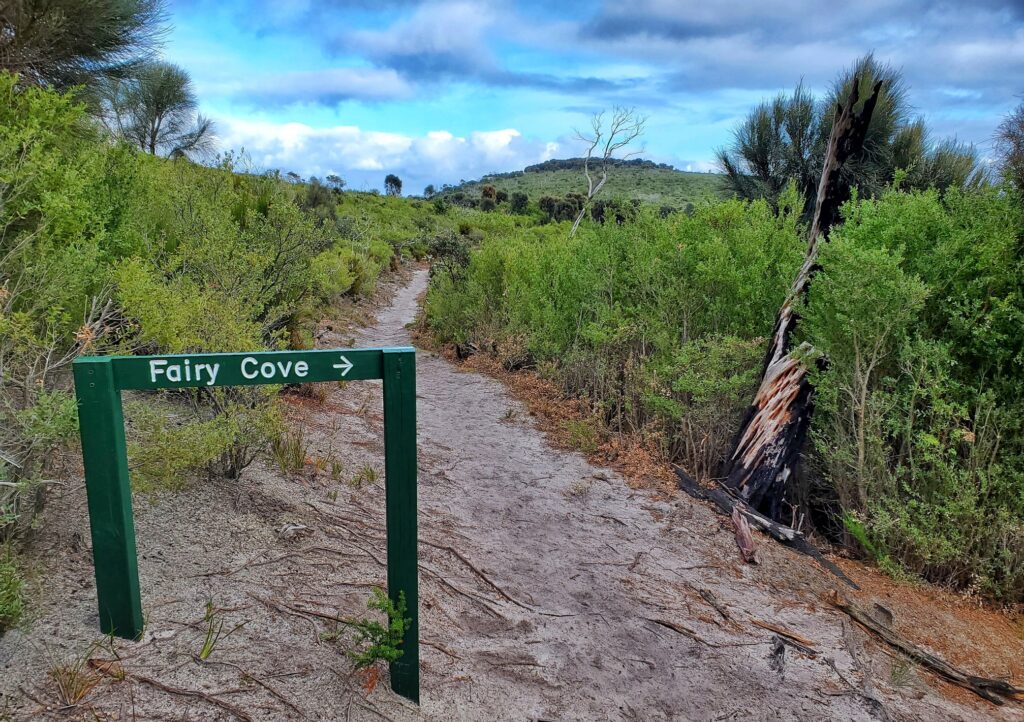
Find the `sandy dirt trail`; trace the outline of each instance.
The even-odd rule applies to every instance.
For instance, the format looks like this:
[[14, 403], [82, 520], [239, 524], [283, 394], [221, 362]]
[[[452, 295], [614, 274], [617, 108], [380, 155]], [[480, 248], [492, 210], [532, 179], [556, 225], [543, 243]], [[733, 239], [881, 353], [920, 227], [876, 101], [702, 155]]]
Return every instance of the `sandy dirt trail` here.
[[[382, 419], [379, 381], [333, 388], [323, 403], [292, 398], [290, 414], [309, 444], [308, 456], [343, 463], [345, 474], [286, 477], [270, 465], [254, 466], [239, 480], [195, 484], [185, 491], [136, 501], [143, 599], [148, 625], [141, 643], [116, 642], [126, 679], [105, 679], [77, 709], [58, 711], [45, 672], [55, 661], [87, 653], [98, 636], [81, 488], [69, 491], [46, 511], [56, 532], [35, 550], [42, 580], [41, 611], [29, 628], [0, 639], [0, 718], [38, 718], [211, 720], [228, 719], [637, 720], [820, 719], [1024, 719], [1019, 709], [997, 708], [964, 695], [951, 699], [913, 670], [897, 680], [892, 661], [866, 647], [864, 635], [819, 599], [835, 582], [809, 560], [764, 542], [759, 566], [742, 565], [729, 526], [708, 509], [683, 497], [669, 502], [630, 488], [618, 474], [592, 465], [581, 455], [552, 448], [525, 408], [495, 379], [461, 371], [433, 353], [420, 352], [417, 359], [421, 557], [422, 706], [418, 708], [393, 695], [383, 683], [367, 695], [344, 653], [346, 633], [328, 618], [361, 616], [371, 586], [384, 584]], [[321, 345], [406, 345], [428, 273], [417, 269], [366, 330], [324, 328]], [[204, 606], [210, 599], [230, 631], [205, 664], [194, 659], [205, 635]], [[780, 659], [771, 633], [753, 619], [785, 628], [814, 642], [815, 658], [786, 647]], [[188, 693], [199, 689], [228, 707]], [[91, 656], [112, 659], [111, 649], [99, 648]]]

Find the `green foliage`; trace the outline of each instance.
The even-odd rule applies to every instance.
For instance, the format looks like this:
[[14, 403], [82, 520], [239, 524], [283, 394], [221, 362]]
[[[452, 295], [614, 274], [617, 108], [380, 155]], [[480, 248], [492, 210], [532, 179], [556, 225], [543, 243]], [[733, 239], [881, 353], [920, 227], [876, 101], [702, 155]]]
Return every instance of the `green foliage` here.
[[129, 215], [124, 199], [115, 197], [120, 188], [131, 184], [136, 170], [134, 158], [119, 148], [103, 145], [84, 117], [83, 109], [64, 96], [37, 89], [17, 90], [13, 77], [0, 72], [0, 258], [5, 259], [0, 269], [0, 456], [4, 461], [4, 485], [0, 487], [0, 537], [7, 537], [30, 520], [42, 479], [48, 478], [56, 460], [53, 451], [74, 427], [74, 405], [60, 381], [74, 355], [99, 342], [109, 314], [103, 304], [106, 266], [124, 253]]
[[717, 152], [719, 163], [726, 175], [729, 189], [741, 198], [767, 198], [774, 204], [788, 183], [795, 182], [802, 195], [808, 199], [808, 212], [813, 208], [837, 103], [847, 103], [855, 78], [859, 81], [860, 103], [870, 96], [874, 83], [881, 80], [883, 85], [869, 123], [863, 150], [847, 162], [844, 171], [848, 182], [858, 187], [864, 195], [874, 196], [885, 190], [899, 175], [909, 189], [977, 186], [983, 179], [975, 149], [950, 139], [933, 143], [922, 120], [912, 117], [906, 86], [901, 73], [867, 54], [841, 75], [826, 98], [818, 101], [800, 82], [791, 95], [783, 93], [758, 105], [734, 131], [732, 145]]
[[649, 410], [654, 427], [660, 430], [665, 453], [668, 458], [683, 460], [691, 474], [699, 479], [715, 477], [727, 453], [741, 414], [746, 408], [756, 388], [764, 352], [764, 339], [712, 334], [681, 344], [675, 348], [655, 355], [645, 363], [641, 389], [643, 403]]
[[[7, 538], [30, 524], [43, 482], [56, 474], [59, 447], [74, 435], [76, 424], [67, 366], [79, 353], [183, 353], [271, 349], [307, 344], [319, 309], [342, 294], [371, 293], [378, 275], [392, 264], [400, 248], [449, 223], [400, 199], [377, 198], [332, 192], [313, 180], [306, 186], [287, 183], [274, 174], [235, 173], [243, 159], [229, 154], [214, 168], [150, 157], [126, 145], [110, 145], [73, 99], [48, 90], [17, 88], [14, 77], [0, 73], [0, 274], [0, 458], [4, 459], [0, 489], [0, 537]], [[129, 413], [133, 476], [141, 488], [176, 487], [199, 472], [236, 476], [276, 434], [278, 416], [270, 387], [145, 395], [146, 405], [165, 414]]]
[[528, 195], [525, 193], [520, 191], [516, 191], [511, 194], [510, 201], [510, 211], [513, 213], [522, 214], [526, 212], [528, 208]]
[[333, 182], [328, 179], [328, 185], [322, 184], [318, 178], [312, 177], [306, 187], [305, 196], [300, 199], [300, 204], [303, 209], [314, 218], [317, 225], [321, 226], [327, 223], [333, 226], [336, 222], [336, 194], [345, 183], [338, 176], [330, 176], [338, 180]]
[[[235, 477], [251, 461], [254, 453], [266, 444], [267, 439], [274, 438], [279, 427], [280, 417], [271, 399], [267, 398], [252, 409], [233, 401], [212, 415], [209, 409], [204, 408], [191, 412], [169, 403], [157, 403], [157, 395], [147, 395], [144, 400], [134, 400], [126, 404], [126, 415], [129, 425], [129, 466], [134, 487], [139, 490], [180, 489], [199, 471]], [[218, 389], [225, 397], [227, 390]]]
[[453, 283], [457, 283], [464, 273], [470, 262], [470, 245], [466, 236], [448, 233], [439, 235], [430, 241], [428, 248], [430, 254], [434, 260], [431, 270], [431, 275], [438, 273], [446, 273]]
[[364, 484], [372, 484], [377, 481], [378, 475], [375, 469], [370, 464], [364, 464], [350, 481], [350, 485], [357, 489], [361, 489]]
[[[740, 402], [722, 406], [725, 395], [740, 397], [762, 352], [754, 339], [766, 336], [803, 255], [798, 223], [800, 207], [792, 190], [784, 214], [777, 217], [765, 202], [747, 204], [737, 201], [701, 206], [692, 217], [677, 213], [665, 219], [646, 209], [632, 223], [583, 226], [582, 232], [570, 240], [556, 227], [531, 228], [483, 242], [461, 275], [435, 274], [426, 302], [427, 319], [440, 339], [456, 343], [475, 342], [479, 348], [496, 347], [511, 368], [532, 363], [549, 365], [568, 392], [589, 398], [600, 416], [616, 431], [642, 431], [663, 436], [673, 459], [703, 471], [711, 463], [691, 445], [669, 442], [687, 405], [720, 410], [724, 427]], [[697, 378], [686, 379], [673, 389], [680, 367], [707, 352], [717, 364], [706, 373], [728, 372], [726, 386], [715, 393], [695, 394]]]
[[146, 55], [164, 30], [163, 4], [158, 0], [21, 0], [4, 4], [2, 20], [4, 52], [0, 56], [0, 70], [21, 74], [27, 83], [66, 90], [79, 85], [90, 86], [105, 78], [119, 76], [126, 66]]
[[1003, 175], [1016, 189], [1018, 193], [1024, 193], [1024, 101], [1005, 117], [996, 132], [996, 148]]
[[404, 652], [401, 647], [405, 633], [413, 621], [406, 615], [407, 609], [404, 591], [400, 593], [397, 605], [392, 602], [384, 591], [375, 587], [367, 604], [368, 610], [382, 612], [387, 618], [386, 624], [370, 619], [365, 618], [353, 621], [351, 625], [357, 633], [356, 647], [348, 652], [356, 667], [360, 669], [371, 667], [379, 661], [394, 662], [401, 658]]
[[813, 433], [819, 466], [846, 514], [856, 514], [863, 527], [854, 537], [875, 556], [932, 581], [972, 588], [1009, 603], [1024, 600], [1024, 443], [1020, 421], [1024, 407], [1024, 269], [1019, 252], [1024, 216], [1011, 195], [992, 189], [969, 192], [890, 192], [877, 200], [852, 201], [844, 210], [845, 222], [820, 253], [822, 269], [812, 286], [804, 316], [803, 333], [830, 362], [813, 375], [819, 404]]
[[164, 353], [182, 353], [203, 351], [216, 352], [257, 347], [261, 345], [261, 326], [250, 315], [243, 296], [220, 292], [188, 276], [168, 277], [152, 264], [134, 257], [115, 267], [111, 276], [117, 287], [117, 300], [131, 317], [137, 343]]
[[[1024, 215], [1013, 188], [908, 192], [903, 174], [886, 193], [873, 200], [855, 199], [844, 207], [844, 222], [822, 247], [809, 298], [799, 304], [801, 337], [815, 350], [807, 359], [817, 391], [808, 487], [795, 487], [794, 504], [834, 512], [833, 526], [892, 575], [911, 574], [1013, 603], [1024, 599], [1024, 269], [1021, 250]], [[777, 195], [778, 213], [766, 202], [722, 202], [660, 217], [649, 208], [619, 222], [587, 225], [571, 240], [553, 226], [508, 229], [486, 238], [449, 270], [441, 264], [426, 299], [426, 317], [439, 340], [494, 350], [510, 369], [531, 365], [560, 382], [567, 393], [588, 400], [605, 433], [630, 432], [660, 443], [665, 455], [702, 479], [716, 476], [738, 422], [758, 382], [766, 338], [803, 256], [800, 192], [792, 182]], [[583, 448], [596, 445], [588, 420], [563, 429]]]
[[601, 440], [600, 431], [591, 419], [570, 419], [562, 422], [561, 426], [569, 446], [582, 452], [588, 454], [594, 453], [599, 447]]
[[[663, 166], [637, 164], [627, 165], [615, 166], [601, 192], [602, 198], [625, 200], [637, 199], [646, 204], [682, 207], [689, 203], [697, 203], [722, 197], [724, 190], [723, 176], [716, 174], [684, 172]], [[511, 213], [522, 214], [526, 212], [528, 199], [539, 199], [545, 196], [558, 197], [586, 186], [581, 167], [560, 167], [553, 165], [529, 171], [485, 176], [479, 180], [444, 189], [440, 195], [456, 205], [467, 205], [470, 199], [481, 199], [482, 189], [488, 185], [496, 189], [495, 196], [500, 192], [508, 193]], [[517, 202], [516, 194], [528, 197]]]
[[160, 153], [172, 158], [201, 156], [211, 151], [213, 146], [213, 125], [209, 119], [197, 114], [198, 102], [189, 76], [183, 68], [164, 61], [149, 61], [132, 67], [126, 77], [119, 77], [108, 80], [101, 90], [101, 116], [114, 137], [120, 138], [153, 155]]
[[219, 612], [215, 607], [212, 600], [208, 600], [205, 607], [204, 620], [207, 625], [203, 643], [197, 655], [200, 661], [206, 661], [214, 651], [223, 634], [224, 620], [220, 617]]
[[10, 552], [6, 550], [0, 558], [0, 634], [17, 624], [21, 619], [24, 612], [24, 584], [18, 568]]
[[271, 441], [271, 450], [272, 456], [282, 473], [286, 475], [296, 474], [302, 471], [305, 466], [308, 450], [308, 446], [301, 428], [291, 432], [282, 432], [276, 435]]

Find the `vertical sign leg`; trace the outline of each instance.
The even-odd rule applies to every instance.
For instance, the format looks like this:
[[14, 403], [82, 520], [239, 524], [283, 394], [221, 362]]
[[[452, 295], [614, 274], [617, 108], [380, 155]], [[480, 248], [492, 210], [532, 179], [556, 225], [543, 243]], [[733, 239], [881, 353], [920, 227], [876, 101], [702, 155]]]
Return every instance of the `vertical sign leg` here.
[[397, 605], [400, 593], [404, 592], [408, 615], [412, 620], [403, 640], [403, 656], [390, 666], [392, 687], [395, 692], [417, 703], [419, 698], [418, 569], [417, 542], [417, 458], [415, 406], [415, 352], [410, 350], [385, 350], [383, 354], [383, 381], [387, 534], [388, 593], [392, 601]]
[[115, 387], [112, 364], [108, 358], [84, 358], [74, 362], [74, 376], [83, 453], [101, 630], [105, 633], [131, 639], [137, 639], [144, 630], [137, 567], [135, 536], [120, 393]]

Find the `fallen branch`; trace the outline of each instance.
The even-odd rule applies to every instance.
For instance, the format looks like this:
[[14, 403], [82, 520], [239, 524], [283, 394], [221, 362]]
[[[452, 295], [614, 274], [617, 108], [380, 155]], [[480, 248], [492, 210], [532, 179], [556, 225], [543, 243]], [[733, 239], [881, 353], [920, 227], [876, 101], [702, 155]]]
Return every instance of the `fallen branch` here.
[[203, 664], [227, 666], [235, 669], [242, 675], [243, 679], [248, 679], [262, 687], [273, 696], [301, 716], [305, 718], [305, 713], [281, 693], [269, 684], [252, 673], [246, 670], [237, 664], [230, 662], [215, 660], [199, 660], [198, 656], [194, 655], [195, 659]]
[[422, 564], [417, 566], [420, 570], [436, 579], [439, 583], [456, 593], [466, 598], [480, 606], [486, 611], [493, 616], [500, 619], [508, 619], [496, 609], [487, 601], [470, 592], [460, 589], [447, 580], [434, 570]]
[[436, 649], [453, 659], [461, 659], [461, 657], [453, 651], [441, 643], [435, 642], [429, 640], [421, 639], [419, 644]]
[[247, 593], [249, 597], [280, 613], [303, 619], [312, 627], [315, 642], [318, 646], [321, 642], [320, 637], [320, 630], [315, 620], [305, 613], [301, 613], [284, 606], [272, 599], [266, 599], [259, 597], [252, 593]]
[[785, 628], [778, 625], [760, 620], [756, 618], [751, 618], [751, 623], [762, 628], [773, 632], [782, 637], [785, 642], [790, 644], [800, 651], [813, 656], [818, 654], [814, 647], [814, 642], [808, 639], [790, 631]]
[[705, 601], [711, 606], [726, 620], [730, 620], [730, 615], [727, 608], [724, 605], [711, 590], [703, 588], [697, 588], [692, 586]]
[[768, 534], [793, 550], [811, 557], [827, 570], [836, 576], [853, 589], [859, 590], [859, 586], [836, 565], [828, 560], [795, 529], [781, 525], [753, 511], [743, 502], [722, 489], [705, 489], [682, 469], [675, 467], [679, 488], [694, 498], [713, 503], [722, 513], [731, 516], [734, 508], [739, 508], [741, 513], [751, 525]]
[[273, 564], [288, 558], [296, 556], [295, 552], [286, 553], [274, 558], [261, 561], [256, 561], [269, 550], [263, 550], [246, 563], [234, 569], [200, 573], [192, 576], [194, 578], [217, 576], [230, 576], [245, 569]]
[[845, 601], [834, 590], [828, 599], [831, 604], [848, 615], [863, 628], [870, 632], [893, 648], [952, 683], [969, 690], [995, 704], [1002, 705], [1007, 701], [1024, 701], [1024, 688], [1014, 686], [1005, 680], [970, 675], [898, 636], [894, 631], [851, 602]]
[[475, 566], [463, 555], [453, 547], [439, 544], [420, 538], [419, 542], [440, 550], [447, 551], [458, 559], [480, 579], [500, 596], [511, 603], [524, 609], [530, 611], [534, 611], [532, 607], [513, 598], [494, 582], [482, 571]]

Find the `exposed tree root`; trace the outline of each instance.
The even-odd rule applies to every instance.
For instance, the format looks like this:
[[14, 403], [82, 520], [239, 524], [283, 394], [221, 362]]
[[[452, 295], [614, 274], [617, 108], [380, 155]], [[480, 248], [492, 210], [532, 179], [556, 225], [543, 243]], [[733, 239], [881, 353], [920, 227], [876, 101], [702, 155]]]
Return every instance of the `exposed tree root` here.
[[830, 596], [829, 602], [838, 609], [844, 612], [862, 627], [892, 647], [946, 680], [963, 688], [967, 689], [997, 705], [1002, 705], [1007, 701], [1024, 702], [1024, 688], [1014, 686], [1004, 680], [971, 675], [964, 672], [897, 635], [893, 630], [878, 621], [853, 603], [843, 599], [834, 591]]

